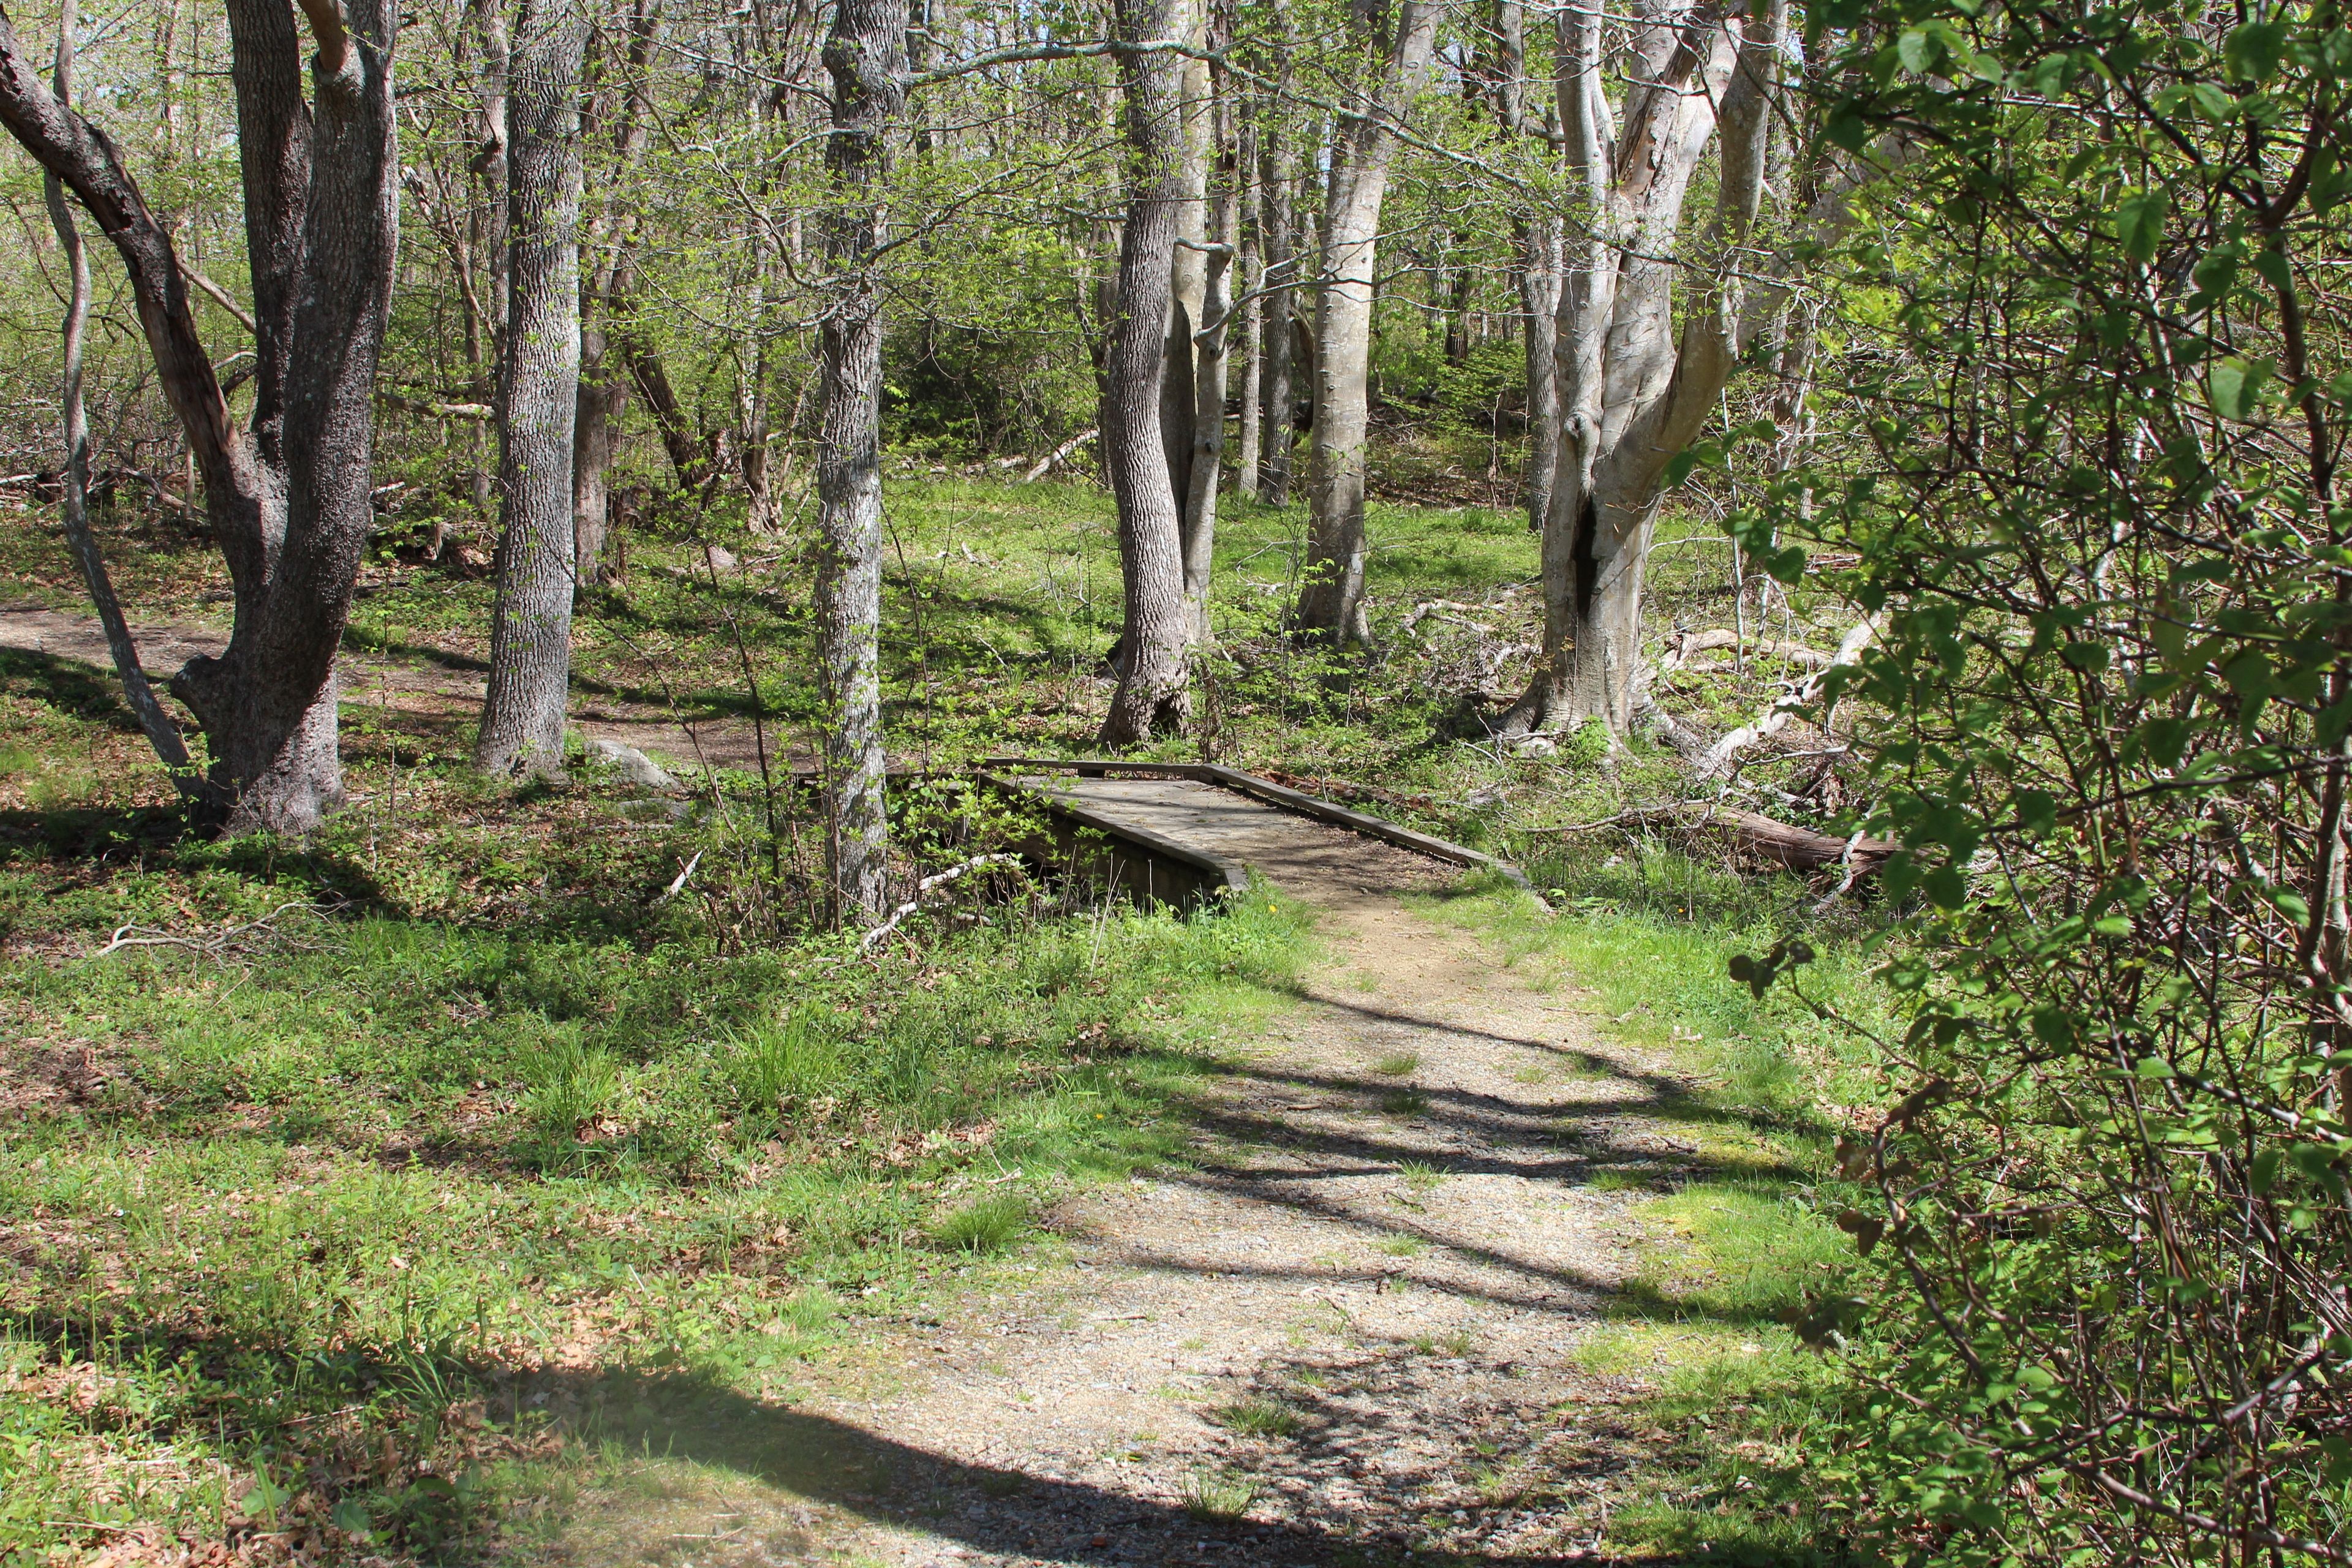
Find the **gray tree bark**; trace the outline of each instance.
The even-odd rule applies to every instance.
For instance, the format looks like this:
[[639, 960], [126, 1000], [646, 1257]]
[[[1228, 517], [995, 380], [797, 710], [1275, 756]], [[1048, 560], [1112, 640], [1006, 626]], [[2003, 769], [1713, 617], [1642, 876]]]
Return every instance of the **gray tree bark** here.
[[1264, 436], [1262, 412], [1264, 341], [1261, 327], [1265, 301], [1259, 291], [1264, 280], [1262, 183], [1258, 175], [1255, 132], [1245, 126], [1239, 142], [1236, 176], [1241, 185], [1239, 252], [1234, 264], [1235, 282], [1244, 301], [1239, 330], [1243, 349], [1235, 485], [1236, 492], [1255, 497], [1259, 489]]
[[[1645, 0], [1633, 28], [1622, 132], [1603, 90], [1602, 13], [1566, 9], [1559, 15], [1559, 91], [1566, 162], [1584, 200], [1589, 232], [1564, 255], [1555, 340], [1560, 439], [1543, 542], [1546, 629], [1537, 678], [1504, 719], [1507, 731], [1568, 727], [1599, 720], [1615, 735], [1630, 729], [1638, 705], [1642, 587], [1667, 463], [1702, 429], [1736, 363], [1743, 328], [1735, 258], [1760, 205], [1769, 102], [1780, 90], [1779, 46], [1786, 0], [1772, 0], [1742, 25], [1697, 0]], [[1674, 328], [1675, 250], [1688, 183], [1719, 125], [1721, 179], [1699, 279], [1678, 338]]]
[[[69, 282], [68, 306], [61, 330], [62, 384], [60, 399], [65, 452], [61, 519], [67, 541], [101, 622], [114, 666], [133, 715], [184, 798], [201, 803], [205, 794], [178, 727], [163, 710], [148, 679], [89, 521], [89, 445], [83, 393], [85, 338], [92, 282], [86, 249], [58, 179], [51, 174], [44, 178], [45, 202], [66, 261]], [[61, 16], [52, 79], [53, 90], [60, 104], [72, 104], [74, 54], [71, 16]]]
[[[1101, 729], [1102, 744], [1122, 747], [1181, 725], [1189, 716], [1186, 613], [1179, 512], [1159, 419], [1173, 290], [1172, 253], [1185, 191], [1181, 114], [1182, 62], [1167, 52], [1132, 53], [1122, 60], [1129, 158], [1129, 211], [1121, 239], [1117, 297], [1103, 367], [1101, 402], [1102, 455], [1118, 512], [1125, 613], [1122, 673]], [[1115, 0], [1118, 31], [1130, 44], [1179, 40], [1186, 9], [1181, 0]]]
[[1402, 0], [1385, 69], [1360, 115], [1346, 122], [1334, 139], [1319, 278], [1307, 574], [1296, 616], [1302, 630], [1340, 641], [1369, 641], [1365, 600], [1365, 460], [1369, 422], [1369, 374], [1377, 240], [1397, 130], [1410, 110], [1429, 61], [1440, 6], [1435, 0]]
[[[1530, 531], [1540, 531], [1549, 510], [1558, 459], [1559, 424], [1555, 349], [1562, 226], [1558, 215], [1525, 211], [1514, 220], [1518, 253], [1513, 281], [1520, 301], [1525, 354], [1528, 447], [1525, 471], [1525, 498]], [[1531, 121], [1527, 110], [1526, 19], [1523, 0], [1495, 0], [1495, 31], [1498, 70], [1496, 89], [1497, 116], [1507, 135], [1541, 134], [1543, 127]]]
[[887, 905], [887, 825], [878, 648], [883, 520], [879, 451], [883, 318], [874, 257], [886, 229], [879, 186], [888, 169], [887, 132], [902, 104], [903, 49], [908, 24], [908, 0], [838, 0], [824, 57], [834, 88], [827, 159], [835, 205], [826, 218], [826, 243], [834, 289], [820, 330], [823, 383], [817, 480], [820, 500], [816, 620], [824, 705], [828, 868], [835, 895], [844, 914], [878, 915]]
[[104, 134], [52, 94], [20, 49], [4, 7], [0, 9], [0, 123], [76, 197], [122, 257], [159, 381], [204, 479], [206, 513], [230, 573], [236, 616], [229, 646], [220, 657], [191, 659], [173, 683], [205, 729], [210, 757], [206, 816], [231, 830], [306, 831], [341, 799], [334, 661], [373, 515], [371, 489], [375, 376], [388, 308], [397, 230], [395, 132], [392, 70], [395, 25], [385, 0], [302, 0], [317, 45], [306, 105], [299, 37], [290, 9], [261, 0], [228, 0], [251, 270], [256, 285], [256, 385], [268, 410], [250, 434], [236, 422], [192, 320], [174, 246]]
[[509, 99], [509, 314], [497, 400], [501, 513], [487, 696], [473, 760], [485, 772], [510, 775], [553, 774], [562, 769], [574, 584], [572, 461], [581, 365], [579, 224], [583, 172], [578, 93], [587, 27], [573, 0], [528, 1], [519, 19]]
[[[592, 586], [600, 581], [602, 556], [610, 524], [610, 470], [630, 389], [623, 357], [609, 330], [609, 319], [628, 295], [635, 240], [634, 218], [618, 201], [603, 199], [583, 229], [581, 363], [572, 458], [574, 577], [577, 586]], [[637, 0], [629, 23], [629, 47], [621, 64], [626, 77], [615, 92], [602, 93], [610, 127], [583, 126], [583, 141], [608, 128], [612, 136], [615, 169], [624, 175], [636, 169], [647, 146], [651, 58], [662, 24], [659, 0]]]
[[1258, 498], [1269, 506], [1286, 506], [1290, 496], [1296, 434], [1293, 418], [1296, 400], [1294, 342], [1299, 266], [1296, 217], [1297, 179], [1287, 137], [1278, 126], [1268, 126], [1260, 157], [1260, 177], [1265, 286], [1271, 290], [1263, 300], [1259, 404], [1263, 426]]

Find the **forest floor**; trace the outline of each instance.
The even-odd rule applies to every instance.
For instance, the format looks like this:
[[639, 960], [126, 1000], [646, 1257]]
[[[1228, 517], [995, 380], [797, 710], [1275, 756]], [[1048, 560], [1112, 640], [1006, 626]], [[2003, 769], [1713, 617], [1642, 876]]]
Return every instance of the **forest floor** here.
[[[1486, 942], [1433, 923], [1443, 870], [1406, 853], [1307, 828], [1303, 850], [1258, 868], [1316, 912], [1325, 950], [1299, 984], [1297, 1007], [1257, 1037], [1230, 1046], [1194, 1106], [1182, 1162], [1075, 1198], [1051, 1218], [1068, 1250], [1051, 1274], [869, 1340], [790, 1406], [677, 1407], [633, 1425], [621, 1446], [650, 1452], [567, 1532], [560, 1555], [573, 1562], [725, 1564], [831, 1557], [899, 1564], [1378, 1562], [1414, 1550], [1491, 1563], [1581, 1562], [1610, 1555], [1610, 1511], [1675, 1489], [1679, 1440], [1642, 1410], [1656, 1369], [1601, 1353], [1636, 1305], [1647, 1234], [1637, 1212], [1651, 1193], [1702, 1173], [1789, 1174], [1770, 1139], [1698, 1103], [1670, 1054], [1627, 1049], [1599, 1036], [1588, 994], [1531, 984]], [[1728, 1352], [1760, 1357], [1765, 1345], [1743, 1338]]]
[[[577, 727], [705, 773], [691, 801], [652, 798], [608, 769], [519, 791], [471, 772], [488, 584], [395, 559], [370, 565], [344, 655], [346, 808], [303, 844], [191, 837], [119, 696], [53, 530], [0, 537], [0, 1557], [47, 1563], [735, 1563], [1605, 1562], [1826, 1563], [1839, 1549], [1806, 1477], [1825, 1373], [1790, 1329], [1850, 1266], [1828, 1142], [1857, 1089], [1849, 1047], [1803, 1006], [1730, 982], [1726, 962], [1802, 929], [1822, 951], [1811, 975], [1870, 1016], [1869, 912], [1644, 833], [1551, 834], [1680, 787], [1672, 755], [1510, 754], [1450, 727], [1459, 693], [1507, 683], [1532, 635], [1532, 540], [1508, 514], [1384, 509], [1376, 657], [1320, 657], [1280, 634], [1296, 578], [1297, 513], [1242, 506], [1222, 541], [1221, 645], [1200, 667], [1200, 731], [1146, 754], [1377, 785], [1376, 811], [1519, 860], [1554, 906], [1307, 824], [1340, 859], [1257, 860], [1273, 889], [1210, 919], [1123, 912], [1074, 889], [971, 879], [871, 954], [821, 916], [806, 810], [751, 770], [801, 752], [811, 731], [802, 564], [739, 537], [733, 571], [693, 540], [635, 540], [627, 580], [583, 597], [574, 651]], [[886, 658], [894, 751], [940, 771], [893, 790], [905, 874], [971, 854], [958, 766], [982, 755], [1091, 752], [1117, 598], [1105, 499], [1080, 487], [953, 485], [898, 491]], [[226, 599], [215, 557], [133, 521], [105, 539], [153, 670], [219, 645]], [[1754, 658], [1679, 668], [1661, 689], [1717, 726], [1756, 710], [1785, 674]], [[1729, 608], [1699, 535], [1658, 576], [1658, 624], [1703, 631]]]

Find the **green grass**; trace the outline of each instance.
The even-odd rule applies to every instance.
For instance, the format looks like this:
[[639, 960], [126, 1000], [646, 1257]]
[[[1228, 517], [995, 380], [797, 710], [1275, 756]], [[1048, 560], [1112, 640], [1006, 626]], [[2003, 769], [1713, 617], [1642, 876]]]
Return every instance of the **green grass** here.
[[[401, 762], [402, 811], [382, 810], [397, 737], [356, 734], [348, 767], [357, 805], [306, 843], [186, 838], [105, 686], [34, 658], [0, 657], [0, 724], [25, 739], [0, 789], [0, 1217], [16, 1267], [0, 1282], [0, 1560], [107, 1538], [103, 1526], [137, 1521], [213, 1538], [239, 1518], [279, 1518], [326, 1554], [425, 1558], [489, 1550], [512, 1500], [558, 1491], [614, 1397], [661, 1403], [678, 1388], [758, 1406], [871, 1319], [915, 1312], [990, 1277], [1054, 1194], [1172, 1155], [1187, 1094], [1215, 1041], [1288, 1006], [1307, 921], [1275, 897], [1190, 920], [1111, 910], [1082, 920], [1020, 901], [979, 907], [988, 923], [929, 922], [867, 959], [795, 912], [792, 863], [776, 881], [739, 814], [642, 827], [601, 787], [501, 795], [447, 764]], [[58, 808], [26, 787], [37, 758], [62, 754], [96, 780], [81, 805]], [[123, 925], [197, 942], [94, 954]], [[705, 854], [692, 896], [654, 899], [698, 848]]]
[[1280, 1400], [1267, 1396], [1252, 1396], [1219, 1407], [1211, 1414], [1219, 1426], [1243, 1436], [1265, 1438], [1280, 1438], [1298, 1432], [1303, 1423], [1297, 1410]]
[[[872, 1318], [914, 1312], [1012, 1267], [1054, 1192], [1171, 1156], [1197, 1067], [1286, 1005], [1306, 922], [1278, 900], [1195, 921], [956, 901], [867, 963], [810, 917], [822, 846], [786, 800], [780, 842], [766, 834], [756, 781], [725, 777], [682, 824], [585, 774], [575, 787], [510, 795], [465, 772], [466, 713], [347, 701], [351, 806], [311, 842], [195, 843], [179, 836], [168, 788], [105, 676], [30, 655], [0, 655], [0, 1023], [17, 1038], [0, 1080], [0, 1212], [20, 1267], [1, 1281], [0, 1556], [59, 1545], [46, 1520], [150, 1521], [209, 1538], [254, 1512], [299, 1521], [307, 1554], [418, 1560], [494, 1553], [509, 1502], [612, 1492], [670, 1410], [767, 1421], [812, 1357], [837, 1354]], [[1547, 922], [1496, 889], [1432, 902], [1539, 978], [1577, 986], [1621, 1042], [1673, 1054], [1706, 1084], [1671, 1110], [1709, 1174], [1644, 1210], [1646, 1310], [1763, 1338], [1788, 1270], [1807, 1270], [1819, 1100], [1859, 1069], [1830, 1028], [1727, 982], [1723, 962], [1795, 927], [1803, 900], [1646, 843], [1529, 836], [1676, 786], [1673, 763], [1636, 744], [1603, 771], [1587, 736], [1538, 761], [1454, 743], [1444, 728], [1487, 638], [1533, 640], [1538, 542], [1510, 509], [1371, 508], [1373, 660], [1320, 652], [1285, 637], [1305, 514], [1229, 499], [1221, 518], [1215, 647], [1198, 667], [1203, 732], [1151, 752], [1371, 782], [1400, 795], [1382, 814], [1521, 857], [1568, 917]], [[893, 469], [882, 657], [893, 750], [945, 768], [974, 754], [1091, 752], [1120, 611], [1108, 498], [1091, 487], [939, 480]], [[633, 534], [625, 583], [582, 596], [577, 702], [740, 724], [761, 712], [776, 750], [803, 748], [811, 718], [807, 563], [719, 516], [700, 524], [755, 567], [711, 582], [689, 537]], [[488, 582], [383, 558], [371, 565], [349, 646], [422, 668], [486, 653]], [[134, 620], [221, 621], [218, 553], [107, 522], [101, 539]], [[1659, 553], [1652, 624], [1723, 622], [1721, 548], [1702, 542]], [[0, 573], [16, 597], [79, 608], [80, 592], [52, 526], [0, 530]], [[953, 792], [900, 791], [902, 840], [927, 868], [964, 854]], [[1677, 681], [1677, 712], [1745, 718], [1775, 689], [1759, 669]], [[89, 954], [125, 923], [205, 940], [274, 915], [232, 949]], [[1806, 983], [1878, 1016], [1854, 944], [1830, 940]], [[1489, 633], [1402, 616], [1428, 597], [1476, 602]], [[1254, 1501], [1243, 1482], [1204, 1473], [1199, 1512], [1233, 1518]], [[1426, 1097], [1400, 1080], [1377, 1100], [1390, 1115], [1419, 1115]], [[700, 869], [677, 899], [655, 899], [698, 850]], [[1397, 1081], [1421, 1066], [1403, 1051], [1370, 1065]], [[1705, 526], [1669, 515], [1664, 537], [1705, 539]], [[1400, 1203], [1439, 1178], [1402, 1167]]]

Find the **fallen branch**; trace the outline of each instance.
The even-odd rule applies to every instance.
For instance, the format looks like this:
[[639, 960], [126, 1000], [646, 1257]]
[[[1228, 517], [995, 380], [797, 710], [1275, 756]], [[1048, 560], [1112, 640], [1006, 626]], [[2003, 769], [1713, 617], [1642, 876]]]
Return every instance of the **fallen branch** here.
[[209, 936], [190, 936], [161, 929], [131, 924], [117, 928], [108, 944], [92, 956], [103, 957], [126, 949], [168, 946], [177, 947], [217, 959], [243, 949], [254, 932], [278, 935], [274, 922], [288, 913], [297, 911], [318, 914], [325, 912], [322, 906], [306, 901], [294, 901], [284, 904], [251, 922], [226, 927]]
[[1661, 807], [1632, 809], [1594, 821], [1540, 830], [1572, 835], [1613, 828], [1677, 826], [1697, 833], [1712, 829], [1724, 833], [1738, 846], [1790, 870], [1809, 872], [1839, 864], [1850, 870], [1841, 891], [1861, 877], [1874, 873], [1900, 846], [1887, 840], [1867, 838], [1860, 834], [1842, 838], [1712, 801], [1679, 803]]
[[670, 883], [648, 903], [649, 908], [658, 907], [678, 894], [684, 888], [698, 866], [703, 852], [698, 849]]
[[1096, 437], [1098, 433], [1097, 428], [1090, 426], [1050, 452], [1025, 473], [1023, 483], [1035, 482], [1055, 467], [1066, 461], [1086, 442]]
[[905, 918], [919, 909], [923, 895], [973, 870], [996, 864], [1019, 863], [1021, 857], [1012, 853], [997, 853], [976, 858], [919, 880], [917, 885], [915, 898], [898, 905], [886, 921], [861, 936], [857, 951], [862, 956], [893, 932]]
[[1820, 697], [1830, 670], [1856, 662], [1868, 643], [1877, 635], [1877, 618], [1872, 616], [1847, 632], [1833, 657], [1791, 692], [1777, 700], [1751, 723], [1734, 730], [1717, 742], [1698, 762], [1696, 770], [1701, 778], [1717, 777], [1733, 771], [1732, 763], [1738, 753], [1780, 731], [1800, 711]]
[[387, 391], [378, 391], [380, 399], [392, 406], [411, 413], [430, 416], [488, 422], [494, 418], [495, 411], [491, 405], [483, 404], [431, 402], [415, 399]]

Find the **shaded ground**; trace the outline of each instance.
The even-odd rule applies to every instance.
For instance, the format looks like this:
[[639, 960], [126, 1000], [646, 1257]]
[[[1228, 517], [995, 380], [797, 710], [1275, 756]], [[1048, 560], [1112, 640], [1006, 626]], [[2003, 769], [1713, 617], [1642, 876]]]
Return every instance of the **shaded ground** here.
[[635, 1463], [562, 1541], [560, 1556], [583, 1563], [743, 1563], [839, 1559], [903, 1564], [1379, 1562], [1412, 1546], [1505, 1563], [1582, 1561], [1604, 1528], [1613, 1479], [1666, 1437], [1620, 1417], [1619, 1401], [1640, 1389], [1580, 1368], [1578, 1342], [1622, 1292], [1632, 1264], [1626, 1207], [1646, 1185], [1701, 1168], [1706, 1142], [1659, 1067], [1596, 1046], [1571, 999], [1533, 992], [1409, 905], [1449, 874], [1426, 860], [1202, 786], [1097, 780], [1087, 801], [1242, 858], [1319, 910], [1329, 950], [1286, 1022], [1263, 1037], [1231, 1042], [1227, 1070], [1195, 1108], [1190, 1164], [1074, 1200], [1055, 1217], [1069, 1259], [944, 1321], [903, 1324], [792, 1406], [667, 1395], [605, 1401], [593, 1422]]
[[[399, 714], [404, 726], [443, 738], [452, 747], [469, 745], [485, 692], [486, 667], [479, 659], [461, 652], [418, 647], [404, 658], [344, 652], [339, 664], [347, 716]], [[593, 692], [574, 703], [573, 724], [584, 736], [613, 740], [674, 765], [756, 769], [759, 751], [751, 727], [741, 721], [683, 715]], [[95, 618], [34, 605], [0, 606], [0, 647], [110, 670], [112, 658]], [[161, 681], [197, 655], [218, 655], [228, 641], [226, 631], [184, 624], [135, 626], [132, 630], [143, 668]], [[772, 765], [778, 761], [779, 738], [772, 732], [767, 739]]]

